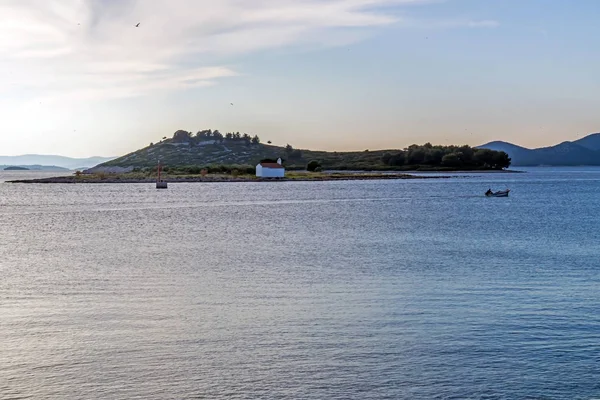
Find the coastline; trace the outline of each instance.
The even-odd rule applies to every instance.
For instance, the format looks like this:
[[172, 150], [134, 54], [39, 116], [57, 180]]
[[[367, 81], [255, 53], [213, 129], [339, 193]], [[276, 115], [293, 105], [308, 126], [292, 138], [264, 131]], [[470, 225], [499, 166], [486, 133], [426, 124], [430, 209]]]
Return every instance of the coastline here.
[[490, 169], [462, 169], [458, 170], [428, 169], [421, 170], [417, 169], [418, 170], [404, 170], [400, 171], [390, 170], [375, 171], [353, 170], [323, 170], [324, 174], [340, 173], [355, 174], [406, 174], [504, 174], [525, 173], [528, 171], [516, 170], [508, 170], [504, 169], [500, 170]]
[[419, 173], [423, 174], [430, 173], [447, 173], [476, 174], [503, 174], [526, 173], [526, 171], [516, 170], [463, 170], [447, 171], [441, 170], [437, 171], [433, 170], [417, 170], [413, 171], [406, 171], [412, 173]]
[[[455, 175], [435, 176], [430, 176], [403, 174], [366, 174], [323, 174], [311, 176], [297, 176], [282, 178], [260, 178], [244, 176], [240, 177], [228, 176], [223, 175], [217, 176], [168, 176], [163, 180], [168, 183], [213, 183], [218, 182], [222, 183], [229, 182], [308, 182], [366, 180], [399, 180], [422, 179], [445, 179], [459, 177]], [[98, 177], [87, 177], [68, 176], [8, 181], [5, 183], [40, 184], [87, 184], [148, 183], [155, 183], [157, 179], [150, 177], [143, 178], [114, 175], [116, 176]]]

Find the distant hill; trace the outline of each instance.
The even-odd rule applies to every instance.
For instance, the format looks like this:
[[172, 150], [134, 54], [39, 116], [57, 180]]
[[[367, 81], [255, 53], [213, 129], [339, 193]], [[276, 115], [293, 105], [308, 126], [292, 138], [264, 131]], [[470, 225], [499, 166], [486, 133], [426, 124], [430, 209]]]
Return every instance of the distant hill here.
[[476, 147], [479, 148], [506, 152], [511, 158], [513, 166], [536, 166], [540, 165], [555, 166], [578, 166], [583, 165], [596, 166], [600, 166], [600, 133], [595, 133], [578, 140], [570, 142], [568, 141], [549, 147], [530, 149], [515, 145], [510, 143], [499, 141], [492, 142]]
[[100, 157], [78, 158], [74, 158], [52, 155], [43, 155], [27, 154], [29, 155], [11, 156], [0, 156], [0, 165], [13, 166], [49, 166], [65, 168], [71, 170], [77, 168], [88, 168], [113, 159], [116, 157]]
[[476, 150], [466, 146], [433, 146], [428, 143], [421, 146], [413, 145], [406, 149], [346, 152], [331, 152], [296, 149], [289, 145], [284, 147], [261, 143], [259, 136], [251, 137], [245, 134], [233, 133], [222, 134], [218, 131], [205, 130], [194, 133], [180, 130], [174, 133], [171, 138], [164, 137], [160, 142], [151, 144], [144, 148], [107, 162], [87, 171], [91, 173], [100, 171], [113, 172], [118, 170], [137, 168], [143, 169], [155, 168], [159, 159], [166, 168], [196, 166], [242, 166], [252, 169], [260, 160], [282, 158], [287, 169], [305, 169], [310, 161], [316, 161], [320, 169], [351, 170], [418, 170], [502, 169], [511, 163], [506, 154], [493, 151]]
[[37, 171], [60, 172], [70, 171], [70, 169], [56, 166], [34, 165], [0, 165], [0, 169], [4, 170], [13, 171], [22, 170]]
[[572, 142], [588, 149], [595, 151], [600, 151], [600, 133], [595, 133], [587, 136], [581, 139]]

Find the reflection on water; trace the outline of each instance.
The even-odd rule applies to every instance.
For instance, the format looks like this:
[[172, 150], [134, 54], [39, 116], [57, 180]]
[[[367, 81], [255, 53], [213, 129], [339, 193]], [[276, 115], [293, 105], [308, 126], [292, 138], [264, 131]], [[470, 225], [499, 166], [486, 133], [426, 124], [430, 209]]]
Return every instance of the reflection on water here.
[[[445, 180], [202, 184], [174, 184], [166, 191], [157, 191], [150, 185], [0, 185], [0, 337], [1, 341], [0, 398], [78, 399], [83, 398], [312, 398], [316, 399], [445, 398], [590, 398], [599, 392], [600, 363], [599, 274], [600, 235], [595, 216], [599, 214], [600, 172], [534, 170], [526, 174], [491, 174]], [[482, 194], [488, 187], [513, 189], [508, 199], [487, 199]]]

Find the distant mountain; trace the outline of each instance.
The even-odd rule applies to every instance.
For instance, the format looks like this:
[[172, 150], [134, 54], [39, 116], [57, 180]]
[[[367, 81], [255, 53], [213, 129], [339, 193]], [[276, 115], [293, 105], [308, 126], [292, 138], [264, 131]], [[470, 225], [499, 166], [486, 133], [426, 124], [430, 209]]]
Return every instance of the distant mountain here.
[[61, 167], [55, 166], [33, 165], [0, 165], [0, 170], [15, 171], [21, 170], [37, 171], [60, 172], [64, 172], [69, 171], [72, 169]]
[[500, 141], [491, 142], [477, 147], [498, 151], [505, 151], [511, 158], [512, 161], [511, 166], [536, 166], [540, 165], [557, 166], [577, 166], [581, 165], [600, 166], [600, 133], [595, 133], [578, 140], [571, 142], [567, 141], [553, 146], [534, 149], [529, 149], [509, 143]]
[[595, 151], [600, 151], [600, 133], [595, 133], [587, 136], [581, 139], [577, 140], [573, 142], [588, 149]]
[[51, 166], [65, 168], [71, 170], [77, 168], [88, 168], [111, 160], [117, 157], [101, 157], [75, 158], [53, 155], [43, 155], [27, 154], [29, 155], [13, 156], [0, 156], [0, 165], [13, 166]]

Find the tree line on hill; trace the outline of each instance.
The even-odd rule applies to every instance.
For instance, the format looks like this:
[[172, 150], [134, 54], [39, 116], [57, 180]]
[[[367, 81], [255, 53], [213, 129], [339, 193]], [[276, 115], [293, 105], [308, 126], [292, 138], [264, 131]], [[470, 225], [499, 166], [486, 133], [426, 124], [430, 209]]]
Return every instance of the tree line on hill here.
[[[246, 133], [240, 134], [240, 132], [230, 132], [223, 134], [218, 130], [207, 129], [199, 131], [195, 134], [184, 130], [179, 130], [174, 133], [171, 141], [174, 143], [185, 143], [196, 144], [205, 141], [215, 141], [221, 143], [228, 141], [242, 141], [248, 144], [260, 144], [260, 137], [257, 135], [251, 136]], [[168, 140], [165, 136], [162, 140]]]
[[383, 164], [392, 167], [424, 165], [431, 166], [438, 166], [452, 168], [477, 168], [500, 169], [507, 168], [511, 165], [511, 160], [507, 153], [485, 149], [473, 148], [467, 145], [461, 146], [435, 146], [427, 142], [425, 145], [412, 145], [401, 151], [391, 153], [387, 152], [382, 155], [381, 160]]

